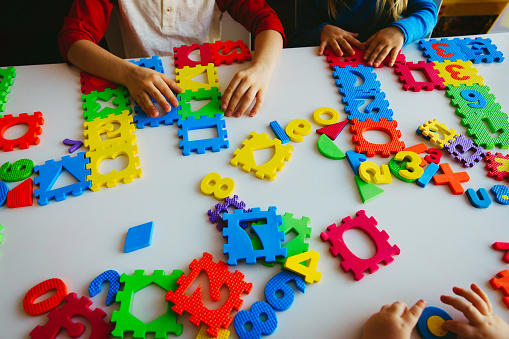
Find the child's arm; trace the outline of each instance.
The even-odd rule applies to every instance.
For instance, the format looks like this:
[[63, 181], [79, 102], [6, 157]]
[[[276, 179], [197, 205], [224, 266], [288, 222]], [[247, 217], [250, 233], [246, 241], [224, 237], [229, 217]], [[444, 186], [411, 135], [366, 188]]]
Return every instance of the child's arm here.
[[463, 298], [458, 298], [450, 296], [441, 296], [441, 301], [453, 307], [464, 314], [469, 323], [451, 320], [445, 321], [441, 328], [458, 334], [461, 338], [470, 339], [484, 338], [485, 339], [496, 339], [509, 338], [509, 325], [496, 315], [492, 313], [492, 306], [486, 293], [476, 285], [472, 284], [470, 290], [454, 287], [453, 292]]
[[379, 312], [371, 316], [364, 327], [362, 339], [410, 339], [411, 333], [424, 309], [426, 306], [426, 302], [424, 300], [420, 300], [409, 309], [405, 303], [400, 302], [396, 302], [391, 305], [384, 305]]

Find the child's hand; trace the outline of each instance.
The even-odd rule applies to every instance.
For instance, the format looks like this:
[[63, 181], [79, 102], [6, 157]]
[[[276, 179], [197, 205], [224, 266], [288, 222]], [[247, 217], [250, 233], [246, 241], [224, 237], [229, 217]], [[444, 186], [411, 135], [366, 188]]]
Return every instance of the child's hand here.
[[448, 296], [441, 296], [441, 301], [453, 307], [464, 314], [469, 322], [468, 324], [464, 322], [451, 320], [445, 321], [441, 328], [458, 334], [459, 338], [470, 339], [496, 339], [509, 338], [509, 325], [496, 315], [492, 313], [492, 306], [487, 296], [483, 290], [474, 284], [471, 284], [471, 290], [456, 287], [452, 288], [454, 293], [465, 299]]
[[405, 303], [400, 302], [396, 302], [391, 305], [384, 305], [379, 312], [371, 316], [364, 327], [362, 339], [409, 339], [412, 331], [426, 306], [426, 302], [423, 300], [419, 300], [416, 304], [409, 309]]
[[364, 57], [364, 61], [370, 66], [378, 67], [389, 54], [390, 56], [389, 67], [393, 66], [398, 54], [402, 47], [404, 42], [404, 34], [398, 27], [390, 26], [379, 31], [373, 35], [364, 43], [366, 50]]
[[352, 33], [335, 26], [326, 24], [322, 27], [321, 34], [321, 43], [319, 49], [318, 55], [322, 55], [327, 45], [330, 45], [336, 54], [341, 57], [344, 54], [343, 51], [350, 55], [354, 55], [355, 53], [351, 46], [352, 45], [360, 49], [365, 49], [364, 45], [356, 39], [359, 33]]

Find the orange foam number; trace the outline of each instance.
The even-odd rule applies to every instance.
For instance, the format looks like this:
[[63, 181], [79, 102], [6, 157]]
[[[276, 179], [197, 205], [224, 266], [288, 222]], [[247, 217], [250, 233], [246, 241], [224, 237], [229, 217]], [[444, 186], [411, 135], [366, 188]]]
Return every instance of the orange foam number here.
[[455, 69], [461, 69], [461, 70], [465, 69], [462, 65], [452, 64], [451, 65], [447, 65], [445, 68], [446, 71], [449, 72], [452, 79], [459, 80], [461, 81], [470, 79], [470, 76], [461, 76], [460, 78], [460, 71], [456, 71]]
[[[29, 290], [26, 294], [23, 300], [23, 307], [26, 313], [30, 315], [35, 316], [42, 314], [56, 307], [60, 304], [67, 294], [67, 289], [65, 283], [60, 279], [56, 278], [52, 278], [44, 281], [36, 285]], [[54, 289], [56, 290], [55, 295], [43, 301], [34, 304], [34, 300], [35, 300], [44, 294]]]

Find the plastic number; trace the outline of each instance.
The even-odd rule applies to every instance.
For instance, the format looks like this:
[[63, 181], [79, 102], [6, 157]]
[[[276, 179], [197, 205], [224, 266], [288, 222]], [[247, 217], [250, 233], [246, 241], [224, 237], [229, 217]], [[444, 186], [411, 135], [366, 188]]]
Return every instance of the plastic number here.
[[29, 177], [33, 173], [34, 165], [33, 161], [29, 159], [20, 159], [12, 164], [9, 162], [4, 163], [0, 168], [0, 179], [10, 182], [19, 181], [23, 180]]
[[120, 287], [120, 274], [114, 270], [109, 270], [104, 272], [97, 277], [90, 283], [89, 288], [89, 293], [91, 297], [96, 296], [101, 290], [103, 282], [109, 282], [109, 289], [107, 294], [106, 305], [109, 306], [115, 301], [115, 297]]
[[[317, 266], [319, 259], [320, 253], [313, 250], [292, 256], [286, 259], [284, 266], [285, 268], [303, 276], [306, 283], [310, 283], [319, 282], [321, 279], [321, 273], [317, 271]], [[307, 262], [307, 265], [302, 265], [301, 262]]]
[[223, 178], [217, 173], [213, 172], [205, 176], [201, 183], [200, 188], [202, 193], [206, 195], [211, 195], [213, 194], [216, 199], [221, 200], [231, 195], [234, 189], [235, 184], [233, 179], [227, 177]]
[[509, 205], [509, 189], [507, 186], [503, 185], [496, 185], [491, 188], [491, 192], [494, 196], [494, 200], [498, 203], [504, 205]]
[[379, 168], [376, 163], [369, 161], [365, 161], [360, 164], [359, 169], [359, 175], [363, 181], [368, 183], [372, 181], [376, 184], [388, 184], [392, 182], [392, 178], [391, 173], [387, 164], [382, 164]]
[[[297, 289], [303, 293], [305, 292], [305, 283], [303, 279], [298, 275], [294, 273], [288, 272], [281, 272], [272, 278], [267, 284], [265, 288], [265, 296], [269, 304], [277, 311], [284, 311], [288, 309], [293, 303], [294, 299], [294, 292], [292, 288], [287, 284], [289, 281], [293, 281], [296, 283]], [[278, 291], [282, 292], [283, 295], [280, 299], [277, 295]]]
[[[472, 102], [472, 104], [468, 104], [469, 107], [476, 108], [483, 108], [487, 106], [487, 101], [485, 97], [479, 92], [475, 90], [464, 90], [460, 93], [462, 97], [462, 98], [468, 101]], [[477, 104], [474, 102], [478, 102]]]
[[296, 142], [302, 142], [304, 139], [303, 135], [304, 136], [308, 135], [311, 131], [312, 130], [312, 126], [310, 122], [306, 120], [302, 119], [294, 119], [287, 125], [285, 131], [291, 141]]
[[430, 163], [432, 163], [439, 164], [442, 156], [442, 152], [440, 150], [432, 148], [431, 148], [427, 150], [428, 155], [425, 156], [424, 160]]
[[446, 49], [440, 48], [441, 46], [446, 47], [450, 47], [450, 45], [445, 43], [435, 43], [431, 45], [431, 48], [435, 50], [438, 56], [445, 57], [450, 57], [454, 56], [454, 53], [450, 53], [444, 54], [445, 50]]
[[[26, 313], [34, 316], [42, 314], [58, 306], [62, 301], [67, 294], [67, 289], [65, 283], [60, 279], [56, 278], [52, 278], [44, 281], [36, 285], [29, 290], [26, 294], [23, 300], [23, 307]], [[40, 302], [34, 304], [34, 301], [41, 296], [55, 288], [56, 292], [52, 297], [47, 299]]]
[[399, 175], [406, 179], [412, 180], [417, 179], [425, 172], [421, 166], [420, 168], [421, 159], [416, 153], [407, 151], [398, 152], [394, 158], [394, 160], [398, 161], [402, 161], [406, 159], [410, 161], [405, 164], [406, 170], [400, 170]]
[[[338, 122], [339, 120], [339, 113], [335, 110], [333, 108], [325, 107], [321, 107], [314, 111], [313, 116], [314, 122], [321, 126], [326, 126], [334, 124]], [[321, 117], [322, 114], [326, 114], [330, 116], [330, 119], [326, 120]]]
[[[263, 301], [256, 301], [251, 307], [251, 311], [239, 311], [235, 317], [234, 326], [236, 331], [240, 339], [261, 338], [262, 335], [271, 335], [276, 329], [278, 324], [275, 312], [269, 304]], [[249, 330], [244, 327], [249, 322], [253, 327]], [[268, 318], [264, 321], [260, 319], [262, 314]]]
[[456, 64], [446, 65], [445, 69], [450, 75], [452, 79], [459, 80], [461, 81], [470, 79], [470, 76], [458, 76], [461, 74], [460, 71], [456, 71], [455, 69], [463, 69], [465, 68], [461, 65]]

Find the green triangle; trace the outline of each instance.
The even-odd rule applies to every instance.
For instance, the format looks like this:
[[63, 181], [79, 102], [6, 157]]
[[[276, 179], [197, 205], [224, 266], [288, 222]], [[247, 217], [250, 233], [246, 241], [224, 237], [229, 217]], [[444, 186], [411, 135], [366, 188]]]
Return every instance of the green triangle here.
[[326, 135], [322, 134], [319, 138], [317, 142], [317, 147], [320, 153], [324, 156], [330, 159], [336, 160], [343, 159], [345, 156], [344, 152]]
[[362, 180], [359, 176], [355, 176], [355, 179], [358, 190], [364, 204], [384, 194], [385, 191], [372, 183], [367, 183]]

